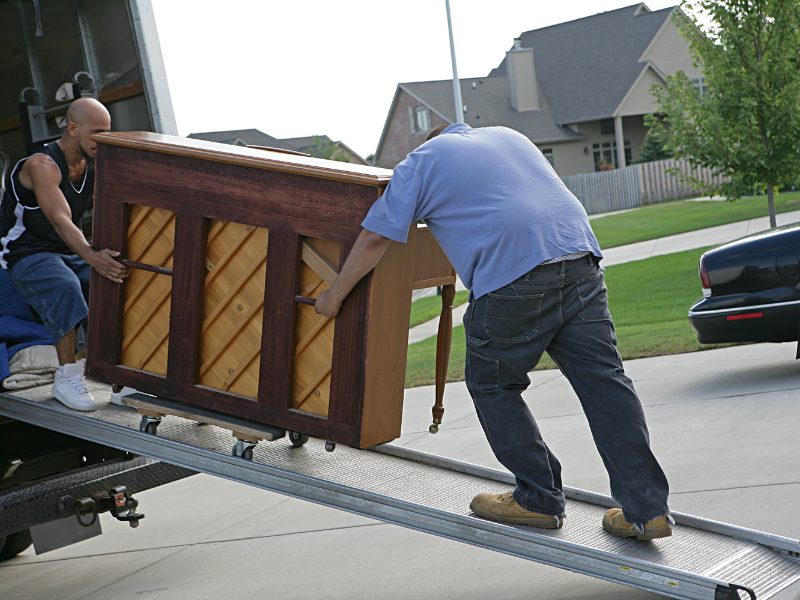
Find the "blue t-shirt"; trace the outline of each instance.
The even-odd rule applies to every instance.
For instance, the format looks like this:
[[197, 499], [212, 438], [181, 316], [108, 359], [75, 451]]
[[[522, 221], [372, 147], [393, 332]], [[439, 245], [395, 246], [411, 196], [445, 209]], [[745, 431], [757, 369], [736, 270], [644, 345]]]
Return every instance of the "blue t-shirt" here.
[[566, 187], [539, 150], [522, 134], [503, 127], [472, 128], [465, 124], [454, 124], [407, 156], [395, 169], [386, 190], [371, 208], [362, 225], [365, 229], [399, 242], [406, 242], [411, 224], [423, 219], [466, 286], [476, 298], [509, 284], [543, 262], [564, 255], [584, 251], [590, 252], [600, 259], [602, 255], [583, 206]]

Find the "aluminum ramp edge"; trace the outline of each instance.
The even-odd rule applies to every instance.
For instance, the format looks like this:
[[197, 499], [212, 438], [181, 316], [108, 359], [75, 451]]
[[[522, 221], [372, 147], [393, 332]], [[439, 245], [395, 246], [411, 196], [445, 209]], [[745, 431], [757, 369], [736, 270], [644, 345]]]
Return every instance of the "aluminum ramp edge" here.
[[[677, 512], [670, 512], [677, 524], [759, 544], [792, 557], [800, 557], [800, 541], [784, 537]], [[515, 486], [515, 478], [511, 473], [443, 457], [395, 445], [390, 443], [370, 448], [370, 450], [434, 466], [493, 480]], [[564, 486], [563, 491], [566, 498], [611, 508], [620, 506], [613, 498], [593, 492]]]
[[[713, 599], [719, 586], [728, 587], [728, 582], [698, 575], [540, 535], [532, 531], [431, 508], [267, 465], [235, 458], [217, 451], [142, 433], [134, 429], [63, 409], [0, 393], [0, 413], [16, 419], [188, 468], [410, 528], [645, 590], [683, 599]], [[362, 456], [373, 453], [353, 450]]]

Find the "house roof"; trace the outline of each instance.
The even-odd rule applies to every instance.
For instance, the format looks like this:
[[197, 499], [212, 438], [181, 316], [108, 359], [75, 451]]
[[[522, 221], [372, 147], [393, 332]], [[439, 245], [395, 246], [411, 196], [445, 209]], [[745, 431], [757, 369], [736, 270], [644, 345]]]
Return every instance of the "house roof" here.
[[284, 148], [285, 146], [280, 145], [280, 140], [273, 137], [256, 129], [248, 129], [244, 130], [235, 130], [214, 132], [194, 133], [190, 134], [188, 138], [205, 140], [220, 143], [235, 144], [238, 139], [246, 145], [255, 145]]
[[321, 147], [325, 148], [329, 145], [334, 143], [326, 134], [321, 136], [310, 136], [294, 138], [285, 138], [280, 140], [280, 142], [285, 144], [291, 149], [300, 150], [304, 148], [315, 148], [318, 140]]
[[[360, 160], [363, 164], [367, 164], [361, 156], [341, 142], [333, 141], [326, 135], [279, 139], [255, 129], [247, 129], [245, 130], [236, 130], [213, 132], [193, 133], [188, 136], [190, 138], [235, 145], [239, 144], [262, 146], [292, 150], [314, 155], [316, 153], [317, 141], [323, 151], [332, 145], [337, 145], [343, 147]], [[314, 150], [313, 154], [310, 150]]]
[[[537, 144], [570, 140], [585, 137], [571, 129], [568, 125], [612, 117], [645, 69], [651, 67], [661, 76], [660, 72], [652, 64], [639, 61], [676, 8], [672, 7], [651, 12], [642, 2], [633, 5], [560, 24], [525, 32], [520, 35], [522, 48], [533, 48], [535, 71], [539, 101], [539, 110], [519, 112], [511, 108], [509, 83], [506, 71], [506, 58], [484, 78], [460, 79], [463, 103], [468, 107], [464, 114], [465, 122], [474, 127], [500, 125], [510, 127], [522, 133]], [[438, 81], [400, 83], [397, 88], [376, 153], [380, 155], [400, 95], [404, 90], [451, 124], [456, 120], [451, 79]]]
[[[547, 101], [540, 91], [539, 96], [540, 110], [519, 112], [511, 108], [509, 93], [509, 83], [506, 75], [488, 78], [460, 79], [462, 100], [467, 109], [464, 114], [465, 122], [474, 127], [481, 127], [502, 125], [517, 130], [536, 143], [567, 140], [583, 136], [566, 127], [559, 127], [554, 120]], [[452, 80], [404, 83], [399, 86], [451, 123], [455, 122], [455, 109]]]
[[[643, 64], [638, 61], [676, 7], [672, 7], [646, 13], [641, 3], [568, 22], [522, 33], [520, 37], [522, 48], [533, 48], [537, 84], [541, 94], [550, 105], [553, 119], [559, 124], [569, 124], [611, 117], [643, 70]], [[506, 76], [505, 58], [490, 74], [490, 78]]]

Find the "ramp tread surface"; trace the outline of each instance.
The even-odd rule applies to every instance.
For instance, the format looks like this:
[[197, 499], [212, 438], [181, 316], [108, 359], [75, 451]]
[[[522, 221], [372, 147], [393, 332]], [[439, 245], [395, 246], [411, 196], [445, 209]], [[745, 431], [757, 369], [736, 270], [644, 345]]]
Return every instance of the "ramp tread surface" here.
[[[504, 525], [509, 534], [542, 540], [551, 539], [615, 555], [624, 569], [626, 560], [640, 561], [697, 576], [745, 586], [754, 589], [759, 599], [770, 597], [800, 579], [800, 561], [751, 542], [679, 525], [673, 526], [673, 536], [648, 542], [612, 536], [602, 528], [601, 520], [606, 508], [585, 502], [567, 500], [565, 525], [562, 529], [546, 530], [514, 525]], [[295, 448], [286, 440], [259, 443], [254, 452], [254, 462], [358, 490], [384, 496], [439, 512], [445, 519], [447, 514], [482, 522], [469, 508], [470, 499], [478, 492], [500, 493], [509, 490], [508, 484], [388, 455], [339, 445], [334, 453], [325, 452], [323, 441], [311, 438], [302, 448]], [[229, 455], [234, 440], [229, 430], [168, 416], [158, 426], [158, 436]], [[138, 429], [139, 415], [131, 409], [103, 403], [109, 395], [108, 385], [89, 380], [89, 388], [102, 405], [90, 417], [128, 428]], [[14, 396], [49, 405], [56, 410], [68, 410], [50, 396], [50, 386], [15, 392]], [[627, 565], [641, 569], [637, 562]]]

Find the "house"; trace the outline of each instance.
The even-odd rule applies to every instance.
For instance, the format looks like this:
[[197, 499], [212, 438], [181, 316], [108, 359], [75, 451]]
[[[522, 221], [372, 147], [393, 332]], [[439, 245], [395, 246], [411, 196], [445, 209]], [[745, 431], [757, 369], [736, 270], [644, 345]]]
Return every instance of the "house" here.
[[341, 141], [332, 141], [327, 135], [279, 139], [273, 137], [256, 129], [238, 130], [198, 133], [194, 133], [187, 136], [191, 138], [241, 146], [259, 146], [291, 150], [319, 157], [364, 165], [368, 164], [365, 160]]
[[[653, 11], [642, 3], [568, 22], [522, 33], [500, 64], [485, 77], [460, 80], [465, 122], [473, 127], [506, 126], [521, 132], [537, 145], [561, 176], [617, 168], [637, 160], [646, 132], [643, 115], [655, 112], [656, 106], [650, 88], [655, 83], [665, 86], [665, 78], [682, 69], [701, 91], [704, 84], [701, 71], [693, 65], [688, 43], [683, 39], [673, 17], [682, 15], [677, 7]], [[423, 142], [427, 132], [432, 126], [455, 123], [452, 79], [440, 81], [401, 83], [397, 87], [376, 153], [376, 165], [391, 169]]]

